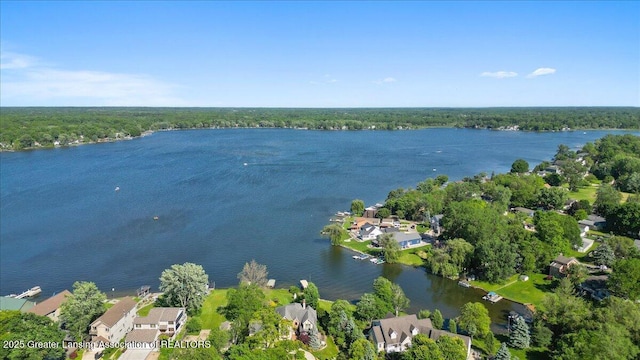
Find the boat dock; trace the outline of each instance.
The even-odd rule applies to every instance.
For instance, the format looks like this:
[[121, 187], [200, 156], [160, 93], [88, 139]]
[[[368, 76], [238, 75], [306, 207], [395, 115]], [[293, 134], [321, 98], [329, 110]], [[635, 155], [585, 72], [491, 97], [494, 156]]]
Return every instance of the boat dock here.
[[481, 299], [486, 300], [492, 303], [496, 303], [504, 298], [492, 291], [485, 295], [485, 296]]
[[308, 286], [308, 281], [306, 280], [300, 280], [300, 282], [302, 289], [306, 289]]
[[15, 296], [16, 299], [22, 299], [28, 297], [33, 297], [41, 293], [42, 291], [40, 287], [41, 286], [36, 286], [20, 294]]
[[276, 280], [274, 279], [269, 279], [266, 286], [269, 288], [274, 288], [276, 283]]

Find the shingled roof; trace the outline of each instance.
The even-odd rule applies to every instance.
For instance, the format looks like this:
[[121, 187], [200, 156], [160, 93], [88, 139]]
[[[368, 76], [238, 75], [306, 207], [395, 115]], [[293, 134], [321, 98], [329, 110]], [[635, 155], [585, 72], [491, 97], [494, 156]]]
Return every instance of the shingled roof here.
[[299, 303], [292, 303], [287, 305], [276, 308], [276, 312], [277, 312], [283, 317], [289, 320], [298, 320], [299, 323], [303, 323], [308, 320], [312, 323], [315, 327], [317, 323], [317, 314], [316, 310], [309, 306], [304, 307]]
[[67, 290], [63, 290], [63, 291], [51, 297], [36, 305], [28, 311], [34, 313], [38, 315], [45, 316], [54, 312], [66, 301], [68, 297], [72, 296], [71, 292]]
[[109, 308], [106, 312], [92, 323], [92, 325], [101, 322], [110, 327], [114, 326], [121, 318], [122, 320], [123, 315], [134, 309], [135, 309], [137, 303], [130, 297], [125, 297], [125, 298], [116, 303], [113, 307]]

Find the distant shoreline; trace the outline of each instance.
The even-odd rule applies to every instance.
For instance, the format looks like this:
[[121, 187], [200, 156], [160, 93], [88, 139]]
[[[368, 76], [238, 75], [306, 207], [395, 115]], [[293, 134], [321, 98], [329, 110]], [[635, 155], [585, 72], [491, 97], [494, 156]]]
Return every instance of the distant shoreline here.
[[350, 131], [412, 131], [428, 129], [459, 129], [516, 132], [546, 133], [563, 132], [590, 131], [631, 131], [635, 132], [640, 130], [632, 128], [577, 128], [557, 130], [533, 130], [492, 128], [444, 126], [431, 126], [416, 128], [410, 128], [396, 129], [392, 130], [371, 128], [365, 129], [314, 129], [299, 127], [223, 127], [215, 126], [217, 127], [197, 128], [175, 128], [151, 130], [147, 130], [143, 132], [138, 136], [125, 136], [116, 138], [100, 139], [96, 141], [83, 141], [77, 140], [68, 144], [63, 145], [43, 146], [37, 146], [29, 147], [17, 150], [16, 149], [6, 148], [0, 144], [0, 152], [18, 152], [40, 150], [63, 149], [86, 145], [110, 143], [133, 140], [149, 136], [157, 132], [183, 131], [200, 130], [217, 130], [240, 129], [282, 129], [312, 131], [341, 132]]

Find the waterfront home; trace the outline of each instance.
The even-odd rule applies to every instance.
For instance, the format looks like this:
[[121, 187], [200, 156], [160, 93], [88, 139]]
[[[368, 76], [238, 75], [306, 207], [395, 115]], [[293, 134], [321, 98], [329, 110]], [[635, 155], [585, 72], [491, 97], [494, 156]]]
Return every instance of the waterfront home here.
[[367, 222], [359, 229], [359, 236], [363, 241], [376, 239], [378, 236], [382, 234], [382, 232], [378, 226], [375, 226]]
[[380, 219], [376, 218], [370, 218], [358, 217], [356, 218], [355, 218], [350, 228], [350, 230], [359, 230], [364, 224], [368, 223], [372, 225], [377, 226], [380, 224]]
[[376, 218], [376, 216], [378, 212], [378, 207], [376, 206], [372, 206], [365, 208], [363, 215], [364, 217], [369, 218]]
[[434, 329], [430, 319], [418, 319], [415, 314], [398, 317], [391, 317], [384, 319], [373, 320], [371, 328], [368, 335], [369, 339], [373, 342], [377, 352], [384, 351], [388, 353], [398, 352], [402, 352], [406, 350], [411, 346], [413, 337], [419, 334], [423, 334], [435, 341], [442, 336], [458, 337], [463, 341], [467, 350], [467, 357], [470, 353], [471, 349], [471, 339], [466, 336], [452, 333], [447, 331]]
[[422, 238], [420, 234], [416, 232], [409, 233], [399, 232], [392, 233], [394, 238], [399, 244], [402, 249], [405, 249], [416, 245], [420, 245]]
[[579, 264], [578, 260], [574, 257], [568, 258], [562, 255], [558, 255], [551, 263], [549, 267], [549, 275], [555, 277], [562, 277], [566, 276], [566, 273], [569, 267], [574, 264]]
[[59, 320], [61, 305], [73, 294], [69, 291], [65, 290], [57, 294], [40, 303], [36, 304], [33, 308], [29, 309], [29, 312], [35, 313], [37, 315], [44, 316], [48, 317], [55, 322]]
[[12, 297], [6, 296], [2, 296], [0, 299], [0, 311], [5, 310], [17, 310], [21, 312], [26, 312], [36, 305], [34, 302], [23, 299], [19, 299]]
[[[314, 328], [317, 330], [317, 311], [310, 306], [306, 306], [306, 302], [303, 300], [302, 304], [298, 303], [293, 303], [276, 308], [276, 312], [284, 318], [293, 322], [293, 329], [295, 329], [295, 334], [307, 333]], [[291, 336], [293, 339], [294, 334], [292, 330]]]
[[153, 349], [156, 341], [160, 335], [165, 335], [170, 339], [174, 339], [176, 335], [187, 320], [186, 308], [160, 307], [158, 308], [152, 308], [147, 316], [143, 317], [136, 317], [133, 322], [133, 329], [127, 334], [125, 342], [130, 343], [141, 343], [143, 348]]
[[110, 308], [90, 325], [90, 334], [93, 342], [112, 343], [119, 343], [129, 331], [133, 329], [133, 322], [136, 315], [136, 302], [130, 297], [125, 297]]

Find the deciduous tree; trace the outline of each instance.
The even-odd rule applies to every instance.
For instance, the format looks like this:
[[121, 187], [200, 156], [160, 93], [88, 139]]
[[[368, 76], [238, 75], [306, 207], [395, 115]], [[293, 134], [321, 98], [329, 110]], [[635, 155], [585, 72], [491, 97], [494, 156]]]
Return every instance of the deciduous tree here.
[[386, 262], [393, 263], [397, 262], [400, 256], [401, 248], [399, 244], [395, 239], [391, 233], [386, 233], [379, 236], [378, 242], [382, 250], [382, 253]]
[[190, 314], [194, 314], [199, 311], [208, 293], [209, 280], [207, 275], [201, 265], [186, 262], [182, 265], [176, 264], [172, 265], [170, 269], [165, 269], [160, 276], [160, 290], [164, 292], [163, 299], [168, 306], [185, 307]]
[[80, 341], [86, 336], [89, 325], [98, 317], [105, 312], [104, 301], [106, 301], [106, 295], [98, 290], [94, 282], [75, 282], [73, 285], [73, 296], [68, 299], [62, 304], [61, 309], [60, 318], [76, 339]]
[[341, 239], [344, 232], [343, 228], [340, 225], [336, 224], [332, 224], [325, 226], [322, 231], [322, 235], [329, 237], [332, 245], [339, 245]]
[[629, 299], [634, 300], [640, 299], [640, 259], [634, 258], [629, 259], [618, 260], [614, 265], [613, 272], [610, 276], [608, 282], [608, 286], [611, 291], [619, 296]]
[[482, 303], [476, 302], [469, 302], [464, 305], [461, 310], [461, 314], [458, 319], [458, 323], [461, 328], [468, 331], [471, 326], [475, 326], [477, 330], [477, 335], [481, 336], [485, 336], [490, 330], [491, 321], [486, 307]]
[[391, 287], [392, 293], [392, 305], [395, 312], [396, 316], [398, 316], [400, 311], [402, 311], [408, 308], [410, 302], [402, 289], [399, 284], [392, 283]]
[[351, 208], [350, 206], [351, 213], [355, 216], [362, 216], [364, 212], [365, 206], [364, 201], [359, 199], [354, 199], [351, 203]]
[[251, 262], [245, 263], [243, 269], [237, 276], [241, 283], [255, 284], [260, 287], [266, 286], [267, 282], [268, 273], [266, 265], [259, 264], [252, 258]]
[[529, 171], [529, 166], [528, 162], [523, 159], [518, 159], [513, 162], [513, 163], [511, 167], [511, 172], [514, 173], [525, 173]]

